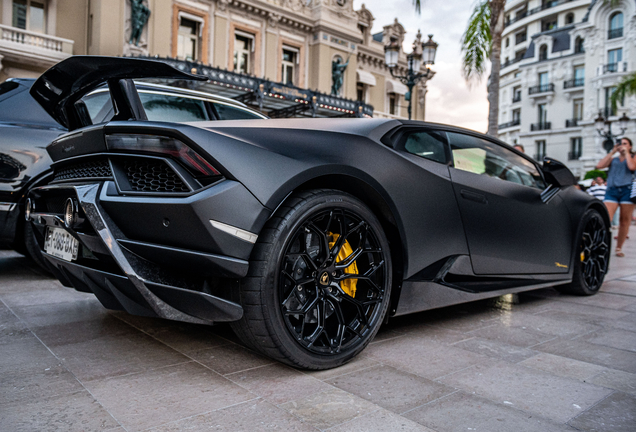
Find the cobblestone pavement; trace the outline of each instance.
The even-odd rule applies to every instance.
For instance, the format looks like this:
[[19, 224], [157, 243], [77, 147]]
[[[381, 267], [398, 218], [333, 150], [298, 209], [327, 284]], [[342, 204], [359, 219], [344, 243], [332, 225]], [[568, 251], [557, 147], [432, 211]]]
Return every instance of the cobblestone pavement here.
[[636, 431], [636, 239], [626, 241], [626, 258], [612, 258], [610, 272], [600, 294], [586, 298], [561, 295], [550, 289], [441, 309], [393, 319], [356, 361], [332, 371], [304, 372], [283, 366], [242, 347], [227, 326], [208, 327], [135, 317], [104, 309], [94, 296], [65, 288], [15, 252], [0, 251], [0, 431], [203, 431], [318, 430], [341, 431]]

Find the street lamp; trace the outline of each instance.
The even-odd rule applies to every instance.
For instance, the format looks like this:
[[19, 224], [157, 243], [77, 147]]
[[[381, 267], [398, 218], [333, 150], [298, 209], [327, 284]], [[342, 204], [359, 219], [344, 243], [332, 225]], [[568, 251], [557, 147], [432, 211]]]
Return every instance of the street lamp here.
[[[421, 44], [421, 54], [415, 45], [413, 52], [407, 55], [407, 63], [408, 69], [406, 75], [397, 75], [395, 71], [398, 65], [399, 54], [401, 49], [398, 40], [392, 39], [389, 44], [385, 46], [385, 63], [393, 77], [399, 80], [409, 88], [408, 99], [409, 103], [408, 108], [408, 118], [411, 119], [411, 112], [413, 88], [421, 79], [428, 79], [432, 77], [433, 73], [427, 66], [434, 64], [434, 61], [438, 44], [432, 40], [433, 35], [429, 34], [429, 40]], [[420, 73], [422, 63], [426, 65], [424, 72]]]
[[605, 118], [600, 111], [598, 116], [595, 120], [595, 127], [597, 131], [600, 136], [605, 138], [603, 144], [603, 148], [609, 153], [614, 146], [615, 141], [617, 137], [623, 135], [625, 131], [628, 127], [628, 123], [631, 119], [624, 113], [618, 120], [621, 131], [619, 134], [612, 134], [612, 122]]

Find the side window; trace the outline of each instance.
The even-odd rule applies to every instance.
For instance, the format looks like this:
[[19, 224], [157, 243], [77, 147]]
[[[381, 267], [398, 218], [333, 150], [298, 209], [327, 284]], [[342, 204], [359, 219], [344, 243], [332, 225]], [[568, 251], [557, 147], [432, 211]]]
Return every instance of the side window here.
[[404, 149], [409, 153], [431, 160], [442, 163], [446, 163], [447, 159], [445, 151], [446, 141], [444, 135], [444, 133], [432, 131], [418, 131], [409, 133], [404, 144]]
[[110, 120], [113, 114], [112, 105], [109, 91], [100, 91], [86, 96], [82, 99], [87, 108], [93, 124], [101, 123]]
[[262, 117], [257, 114], [250, 111], [242, 108], [224, 104], [218, 103], [212, 103], [218, 115], [218, 120], [231, 120], [254, 119], [262, 119]]
[[448, 135], [455, 168], [461, 170], [496, 178], [526, 186], [544, 189], [545, 185], [540, 173], [534, 164], [526, 159], [503, 147], [490, 141], [462, 134], [449, 132]]
[[204, 101], [171, 95], [169, 95], [140, 92], [139, 95], [149, 121], [186, 122], [209, 120]]

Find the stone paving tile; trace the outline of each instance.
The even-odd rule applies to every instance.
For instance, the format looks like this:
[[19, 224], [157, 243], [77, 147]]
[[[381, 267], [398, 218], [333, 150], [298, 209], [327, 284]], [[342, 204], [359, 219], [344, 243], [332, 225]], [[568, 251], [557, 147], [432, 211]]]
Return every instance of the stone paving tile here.
[[451, 346], [447, 346], [437, 342], [414, 336], [409, 336], [404, 338], [396, 339], [371, 345], [366, 350], [366, 354], [383, 363], [405, 371], [410, 372], [425, 378], [434, 379], [479, 363], [491, 361], [489, 357]]
[[613, 280], [604, 282], [600, 291], [604, 293], [609, 293], [627, 295], [636, 297], [636, 285], [632, 282], [636, 282], [636, 278], [634, 281], [622, 280]]
[[36, 336], [48, 347], [56, 347], [62, 345], [81, 343], [88, 342], [95, 339], [110, 336], [122, 336], [126, 335], [137, 334], [137, 330], [108, 314], [101, 315], [82, 321], [35, 327], [30, 327]]
[[632, 307], [636, 305], [636, 297], [609, 293], [602, 291], [592, 296], [562, 296], [559, 300], [567, 302], [589, 306], [596, 306], [604, 308], [620, 310], [627, 310], [630, 306]]
[[399, 414], [454, 392], [455, 389], [403, 371], [398, 370], [389, 366], [378, 366], [349, 374], [326, 381], [332, 385], [367, 400], [388, 410]]
[[3, 405], [0, 411], [0, 423], [3, 431], [20, 432], [30, 432], [37, 431], [58, 432], [115, 431], [119, 424], [86, 390], [75, 393], [47, 398], [40, 398]]
[[58, 281], [54, 283], [47, 281], [36, 289], [30, 289], [29, 284], [21, 284], [20, 289], [14, 292], [2, 294], [2, 300], [10, 307], [15, 307], [41, 305], [56, 303], [69, 302], [94, 299], [96, 297], [92, 294], [79, 292], [75, 290], [61, 286]]
[[212, 326], [178, 322], [157, 318], [139, 317], [123, 312], [118, 312], [113, 314], [114, 317], [149, 335], [176, 350], [182, 353], [187, 354], [221, 345], [230, 343], [226, 338], [220, 336], [219, 326]]
[[18, 371], [35, 367], [43, 370], [49, 367], [57, 366], [60, 362], [55, 356], [34, 337], [30, 331], [26, 330], [14, 336], [3, 338], [0, 347], [0, 373], [5, 373], [13, 371]]
[[276, 363], [275, 361], [260, 354], [233, 343], [227, 344], [189, 354], [189, 357], [222, 375], [229, 374], [262, 366]]
[[239, 432], [251, 432], [267, 430], [275, 430], [295, 432], [307, 432], [318, 431], [314, 426], [304, 423], [288, 412], [260, 399], [256, 399], [219, 410], [191, 417], [149, 429], [148, 432], [181, 432], [216, 431]]
[[482, 328], [469, 333], [470, 336], [474, 336], [492, 340], [506, 344], [522, 347], [529, 347], [555, 338], [553, 335], [542, 333], [529, 328], [519, 328], [510, 326], [492, 325], [491, 326]]
[[227, 375], [225, 375], [228, 379], [269, 402], [278, 405], [290, 401], [295, 401], [313, 394], [325, 391], [331, 388], [328, 384], [288, 367], [278, 363]]
[[465, 350], [514, 363], [516, 363], [536, 355], [536, 351], [518, 346], [500, 342], [496, 340], [492, 340], [476, 337], [453, 344], [454, 346]]
[[631, 313], [619, 319], [617, 319], [606, 323], [606, 326], [630, 331], [636, 332], [636, 313]]
[[502, 432], [518, 431], [531, 432], [559, 432], [574, 431], [574, 429], [551, 421], [536, 415], [508, 407], [499, 403], [495, 403], [480, 397], [470, 395], [460, 391], [449, 396], [435, 401], [404, 414], [405, 417], [440, 432], [475, 431]]
[[[449, 345], [468, 338], [465, 331], [461, 331], [450, 329], [436, 325], [436, 321], [428, 321], [421, 323], [414, 321], [406, 321], [404, 319], [398, 322], [389, 321], [395, 338], [398, 334], [403, 336], [410, 335], [416, 335], [421, 338], [425, 338], [429, 340]], [[385, 341], [391, 339], [389, 336], [385, 338], [376, 338], [372, 343]]]
[[580, 415], [568, 423], [579, 430], [589, 432], [633, 432], [636, 424], [636, 397], [619, 392], [616, 392], [595, 406]]
[[603, 329], [590, 334], [584, 335], [576, 340], [582, 340], [591, 343], [628, 351], [636, 352], [636, 332], [617, 329]]
[[349, 393], [336, 389], [331, 388], [329, 390], [294, 400], [279, 406], [288, 411], [303, 421], [319, 429], [326, 429], [349, 421], [355, 418], [377, 410], [377, 406], [367, 401]]
[[515, 327], [522, 330], [529, 330], [544, 334], [568, 338], [572, 338], [598, 330], [602, 329], [601, 326], [592, 324], [579, 320], [574, 322], [566, 319], [561, 319], [558, 315], [554, 317], [547, 316], [544, 314], [537, 315], [530, 313], [527, 311], [515, 311], [501, 317], [496, 325], [508, 327]]
[[51, 347], [52, 350], [69, 370], [83, 382], [98, 379], [139, 372], [150, 369], [189, 362], [190, 359], [149, 337], [139, 333], [126, 334], [96, 338], [86, 342]]
[[611, 369], [607, 369], [596, 375], [588, 379], [587, 382], [605, 387], [610, 388], [634, 395], [636, 395], [636, 374]]
[[518, 364], [523, 366], [528, 367], [546, 372], [562, 377], [573, 378], [582, 381], [589, 382], [589, 379], [609, 369], [593, 364], [568, 358], [545, 353], [537, 353], [535, 356], [521, 362]]
[[326, 381], [336, 377], [348, 374], [354, 372], [358, 372], [362, 370], [380, 365], [380, 362], [367, 355], [365, 350], [362, 353], [349, 362], [339, 367], [332, 369], [317, 371], [302, 371], [306, 374], [322, 381]]
[[86, 383], [86, 387], [119, 422], [128, 431], [142, 430], [234, 405], [255, 398], [251, 393], [198, 364], [192, 362], [179, 365], [145, 371], [140, 373], [93, 381]]
[[612, 320], [620, 319], [629, 315], [629, 312], [594, 306], [555, 300], [546, 308], [538, 308], [535, 313], [541, 316], [546, 316], [557, 319], [561, 319], [574, 320], [600, 325]]
[[26, 401], [66, 394], [78, 392], [84, 389], [77, 379], [57, 361], [57, 365], [53, 364], [45, 368], [38, 365], [31, 367], [24, 367], [18, 370], [13, 368], [7, 371], [0, 373], [0, 406], [15, 402]]
[[111, 313], [102, 306], [96, 298], [90, 298], [72, 302], [67, 302], [29, 306], [19, 307], [12, 308], [13, 312], [21, 319], [25, 321], [30, 327], [38, 327], [81, 322], [96, 319], [103, 319]]
[[562, 424], [590, 407], [611, 393], [608, 389], [570, 379], [560, 377], [540, 371], [496, 360], [485, 364], [481, 364], [465, 370], [444, 377], [438, 381], [447, 385], [457, 387], [469, 393], [474, 392], [478, 395], [498, 403], [536, 414]]
[[381, 409], [354, 419], [350, 421], [326, 430], [330, 432], [365, 432], [374, 431], [407, 432], [436, 432], [431, 429], [389, 411]]
[[636, 353], [598, 345], [578, 340], [554, 340], [533, 347], [535, 350], [591, 363], [636, 374]]

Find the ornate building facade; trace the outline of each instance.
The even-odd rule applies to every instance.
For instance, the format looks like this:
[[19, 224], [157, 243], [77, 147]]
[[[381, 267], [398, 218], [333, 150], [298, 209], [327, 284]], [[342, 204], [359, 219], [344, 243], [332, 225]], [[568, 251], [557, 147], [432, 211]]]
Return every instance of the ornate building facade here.
[[[403, 26], [397, 20], [385, 26], [380, 33], [372, 34], [373, 14], [363, 6], [355, 11], [352, 0], [93, 0], [0, 0], [0, 31], [0, 81], [10, 77], [37, 76], [55, 63], [71, 55], [96, 55], [158, 57], [176, 66], [207, 75], [210, 79], [203, 90], [237, 98], [278, 116], [305, 115], [367, 115], [402, 118], [407, 117], [408, 88], [392, 76], [384, 63], [384, 46], [392, 41], [403, 42], [406, 36]], [[414, 119], [424, 119], [426, 84], [424, 79], [414, 90], [412, 105]], [[401, 52], [397, 72], [403, 75], [407, 66], [405, 53]], [[422, 44], [419, 33], [415, 38], [416, 50]]]
[[[548, 155], [566, 163], [576, 175], [582, 176], [593, 167], [606, 153], [603, 147], [603, 138], [596, 132], [594, 121], [600, 112], [611, 121], [616, 121], [624, 112], [631, 120], [625, 135], [632, 138], [636, 137], [636, 97], [628, 97], [613, 111], [611, 107], [610, 98], [616, 84], [628, 73], [636, 71], [636, 2], [632, 0], [621, 0], [617, 6], [598, 0], [515, 0], [507, 2], [500, 77], [499, 137], [510, 144], [522, 144], [528, 153], [538, 159]], [[614, 133], [620, 132], [617, 123], [613, 129]]]

